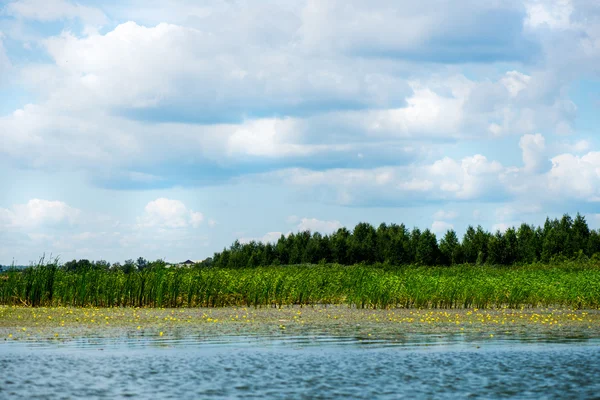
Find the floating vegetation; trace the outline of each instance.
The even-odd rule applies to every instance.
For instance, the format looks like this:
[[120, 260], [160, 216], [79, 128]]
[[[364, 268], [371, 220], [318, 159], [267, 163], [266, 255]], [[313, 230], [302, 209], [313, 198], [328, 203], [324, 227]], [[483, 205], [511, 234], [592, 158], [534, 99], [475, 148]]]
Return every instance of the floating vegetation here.
[[431, 310], [427, 309], [359, 309], [342, 305], [316, 305], [305, 307], [295, 306], [256, 308], [250, 307], [194, 308], [160, 308], [44, 307], [0, 306], [0, 339], [11, 340], [25, 340], [50, 339], [67, 340], [79, 337], [125, 337], [166, 338], [215, 336], [224, 335], [318, 335], [396, 337], [407, 334], [473, 334], [488, 337], [512, 335], [570, 337], [598, 337], [600, 333], [600, 310], [578, 310], [561, 307], [557, 308], [520, 308]]

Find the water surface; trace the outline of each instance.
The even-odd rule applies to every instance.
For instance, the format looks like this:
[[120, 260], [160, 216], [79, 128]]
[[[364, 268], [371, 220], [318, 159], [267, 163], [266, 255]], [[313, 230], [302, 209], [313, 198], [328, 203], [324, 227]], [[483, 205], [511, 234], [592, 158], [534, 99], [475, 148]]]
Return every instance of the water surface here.
[[115, 338], [89, 337], [65, 341], [57, 340], [9, 341], [0, 344], [0, 398], [35, 398], [39, 399], [98, 398], [256, 399], [260, 398], [309, 399], [363, 398], [369, 399], [424, 398], [594, 398], [600, 393], [600, 340], [586, 337], [558, 338], [543, 336], [485, 338], [481, 336], [455, 335], [416, 335], [379, 339], [357, 336], [330, 336], [319, 334], [296, 336], [282, 334], [267, 336], [196, 336], [160, 338], [128, 337]]

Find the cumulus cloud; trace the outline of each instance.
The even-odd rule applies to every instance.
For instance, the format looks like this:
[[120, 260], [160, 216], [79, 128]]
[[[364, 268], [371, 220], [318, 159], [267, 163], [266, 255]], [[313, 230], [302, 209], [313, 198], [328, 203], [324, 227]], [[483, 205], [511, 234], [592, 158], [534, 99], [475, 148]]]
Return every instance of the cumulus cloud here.
[[550, 162], [545, 152], [545, 140], [543, 136], [539, 134], [528, 134], [521, 137], [519, 145], [522, 151], [522, 155], [525, 171], [530, 172], [539, 172], [544, 170], [548, 167], [550, 167]]
[[569, 141], [565, 141], [558, 143], [553, 146], [556, 150], [555, 153], [561, 152], [574, 153], [579, 154], [584, 153], [590, 151], [592, 146], [590, 142], [584, 139], [574, 141], [570, 142]]
[[[292, 216], [293, 218], [288, 217], [288, 222], [293, 223], [298, 223], [296, 227], [297, 231], [303, 231], [318, 232], [322, 234], [330, 234], [336, 231], [343, 226], [338, 220], [321, 220], [314, 218], [303, 218], [299, 219], [295, 216]], [[265, 243], [275, 243], [283, 235], [287, 237], [293, 232], [289, 231], [285, 234], [276, 230], [275, 232], [269, 232], [261, 237], [250, 237], [244, 236], [239, 238], [240, 243], [260, 242]]]
[[[80, 37], [67, 31], [41, 42], [54, 62], [43, 65], [29, 64], [21, 68], [21, 81], [37, 94], [38, 103], [25, 106], [0, 119], [0, 136], [5, 144], [0, 151], [19, 162], [39, 168], [56, 165], [86, 169], [93, 176], [92, 183], [113, 187], [161, 187], [199, 183], [185, 174], [160, 175], [184, 158], [191, 165], [218, 168], [212, 180], [221, 181], [241, 173], [249, 163], [256, 169], [271, 170], [275, 167], [332, 167], [363, 166], [374, 167], [406, 163], [431, 151], [431, 138], [440, 141], [471, 139], [486, 131], [493, 136], [550, 128], [570, 131], [574, 106], [551, 78], [536, 70], [526, 74], [513, 69], [487, 80], [470, 79], [459, 73], [434, 69], [416, 75], [413, 68], [376, 57], [355, 57], [364, 40], [378, 42], [382, 32], [365, 29], [328, 31], [325, 16], [338, 12], [349, 13], [366, 26], [398, 30], [398, 3], [384, 2], [366, 11], [360, 1], [349, 6], [336, 3], [301, 2], [287, 7], [272, 5], [294, 29], [278, 25], [283, 35], [275, 42], [265, 42], [261, 25], [254, 20], [240, 21], [257, 35], [244, 39], [256, 42], [240, 47], [239, 36], [222, 30], [224, 25], [206, 21], [238, 15], [238, 4], [197, 6], [184, 1], [183, 5], [205, 23], [173, 17], [175, 22], [145, 26], [133, 21], [120, 24], [106, 33]], [[451, 31], [464, 38], [469, 29], [485, 29], [484, 21], [500, 13], [511, 21], [522, 21], [518, 8], [468, 3], [481, 20], [453, 13], [451, 5], [443, 1], [427, 20], [415, 22], [424, 29], [418, 35], [428, 46], [443, 40]], [[62, 0], [46, 18], [74, 15], [77, 6]], [[322, 40], [336, 56], [322, 57], [309, 35], [324, 32]], [[392, 42], [380, 45], [401, 54], [414, 51], [415, 43]], [[21, 14], [35, 16], [32, 0], [17, 2]], [[428, 190], [432, 181], [415, 179], [401, 185]], [[428, 15], [422, 6], [401, 7], [405, 15]], [[165, 18], [178, 13], [176, 4], [172, 13], [163, 9]], [[147, 9], [160, 10], [160, 4], [150, 3]], [[391, 35], [393, 42], [405, 36]]]
[[505, 223], [509, 223], [513, 225], [519, 224], [519, 221], [524, 219], [524, 215], [525, 216], [542, 212], [543, 209], [541, 205], [536, 203], [529, 203], [525, 201], [521, 201], [510, 204], [507, 204], [500, 207], [496, 208], [495, 213], [495, 217], [496, 221]]
[[533, 28], [538, 28], [544, 26], [551, 29], [565, 29], [570, 27], [571, 23], [570, 17], [573, 12], [572, 0], [553, 0], [549, 1], [531, 0], [526, 3], [527, 16], [524, 23], [526, 27]]
[[76, 223], [81, 214], [80, 210], [76, 209], [61, 201], [52, 201], [40, 199], [32, 199], [24, 204], [17, 204], [8, 209], [4, 208], [0, 208], [0, 226], [7, 228], [36, 228], [44, 226], [55, 226], [61, 224], [72, 224]]
[[[283, 234], [282, 232], [269, 232], [261, 237], [242, 237], [238, 239], [240, 243], [245, 244], [252, 242], [258, 242], [266, 244], [267, 243], [276, 243]], [[288, 232], [285, 236], [287, 236], [292, 232]]]
[[492, 198], [500, 199], [506, 195], [506, 187], [504, 183], [510, 171], [496, 161], [490, 161], [484, 156], [479, 154], [458, 160], [446, 157], [431, 164], [365, 169], [332, 169], [321, 171], [315, 171], [303, 169], [290, 169], [262, 175], [261, 179], [284, 181], [297, 187], [315, 191], [321, 200], [347, 205], [382, 204], [408, 204], [417, 201], [464, 200]]
[[377, 93], [386, 84], [399, 87], [405, 84], [389, 75], [386, 82], [378, 81], [375, 67], [371, 67], [374, 79], [366, 80], [363, 71], [356, 71], [343, 64], [303, 57], [299, 54], [275, 51], [259, 44], [252, 46], [252, 51], [261, 53], [259, 58], [243, 49], [234, 39], [196, 28], [164, 23], [151, 27], [142, 26], [130, 21], [103, 35], [96, 35], [80, 38], [68, 33], [45, 40], [44, 44], [56, 65], [53, 97], [65, 101], [78, 93], [74, 106], [82, 107], [94, 104], [136, 119], [149, 120], [193, 121], [206, 123], [240, 121], [249, 114], [302, 114], [350, 103], [357, 108], [377, 100]]
[[198, 227], [204, 219], [204, 214], [188, 209], [182, 201], [164, 198], [159, 198], [148, 203], [145, 207], [143, 215], [137, 219], [137, 228], [148, 228], [152, 227], [165, 228], [177, 228]]
[[[495, 222], [509, 224], [528, 212], [515, 204], [566, 205], [595, 202], [600, 199], [599, 162], [592, 143], [578, 136], [576, 121], [580, 96], [572, 90], [574, 81], [595, 75], [600, 61], [600, 8], [598, 2], [573, 0], [510, 2], [465, 0], [459, 8], [451, 1], [416, 2], [385, 0], [370, 5], [357, 0], [337, 1], [249, 2], [132, 0], [125, 5], [102, 4], [103, 11], [69, 0], [20, 0], [8, 2], [1, 12], [9, 16], [1, 27], [9, 39], [0, 44], [0, 77], [7, 77], [15, 90], [14, 103], [3, 102], [0, 118], [0, 156], [15, 168], [82, 171], [94, 185], [116, 189], [163, 188], [231, 182], [266, 181], [272, 190], [287, 185], [312, 201], [353, 206], [404, 206], [428, 204], [445, 212], [433, 215], [433, 222], [459, 224], [440, 202], [508, 202], [513, 209], [497, 212]], [[37, 231], [22, 240], [61, 244], [64, 249], [77, 241], [133, 249], [152, 245], [157, 252], [161, 244], [148, 238], [151, 231], [174, 247], [192, 238], [204, 244], [194, 228], [204, 223], [204, 216], [166, 195], [147, 205], [142, 215], [128, 226], [121, 225], [119, 235], [69, 237]], [[301, 218], [287, 222], [298, 229], [332, 231], [340, 222]], [[14, 207], [0, 210], [1, 225], [17, 227], [16, 221], [36, 221], [15, 216], [32, 212]], [[59, 226], [79, 219], [45, 217], [40, 226]], [[46, 33], [62, 23], [62, 33], [37, 41], [31, 37]], [[520, 136], [519, 148], [507, 148], [506, 135]], [[513, 166], [508, 152], [520, 154], [523, 162]], [[568, 140], [555, 134], [574, 134]]]
[[504, 233], [507, 231], [505, 230], [507, 230], [515, 225], [510, 223], [500, 222], [502, 223], [497, 223], [493, 225], [492, 224], [491, 232], [501, 231], [499, 232]]
[[6, 75], [6, 74], [11, 67], [11, 64], [6, 52], [3, 41], [4, 36], [2, 32], [0, 32], [0, 84], [1, 84], [5, 83], [3, 79], [1, 77]]
[[300, 231], [304, 231], [319, 232], [323, 234], [329, 234], [336, 231], [343, 226], [339, 221], [335, 220], [328, 221], [326, 220], [321, 220], [314, 218], [302, 218], [296, 228]]
[[552, 167], [548, 174], [548, 183], [550, 188], [553, 192], [565, 197], [579, 199], [589, 202], [596, 202], [600, 201], [600, 152], [590, 152], [582, 156], [565, 153], [552, 158]]
[[439, 220], [452, 220], [457, 218], [459, 214], [455, 211], [449, 210], [438, 210], [433, 216], [434, 219]]
[[[21, 69], [22, 80], [40, 99], [38, 104], [28, 105], [0, 119], [5, 153], [39, 167], [51, 163], [83, 165], [101, 163], [121, 170], [122, 164], [135, 163], [137, 169], [118, 172], [153, 175], [149, 172], [184, 157], [194, 164], [222, 164], [275, 159], [294, 166], [330, 159], [339, 164], [347, 164], [360, 153], [362, 161], [382, 165], [392, 157], [369, 157], [369, 152], [380, 153], [386, 149], [412, 149], [431, 138], [446, 139], [471, 138], [487, 130], [492, 134], [522, 133], [548, 126], [570, 127], [571, 105], [554, 89], [555, 103], [540, 102], [543, 92], [530, 88], [550, 80], [534, 71], [529, 76], [513, 69], [491, 80], [476, 81], [457, 73], [416, 74], [411, 66], [395, 66], [379, 57], [367, 58], [346, 54], [344, 49], [360, 49], [365, 40], [400, 53], [428, 46], [454, 35], [465, 39], [479, 29], [491, 36], [484, 21], [501, 16], [518, 23], [523, 19], [518, 8], [469, 2], [473, 18], [455, 12], [450, 3], [442, 2], [435, 8], [384, 2], [366, 10], [361, 2], [322, 4], [310, 1], [287, 6], [271, 4], [269, 10], [283, 18], [281, 41], [265, 42], [262, 7], [250, 8], [255, 18], [238, 22], [250, 32], [248, 46], [240, 46], [239, 36], [223, 30], [222, 19], [238, 18], [240, 4], [227, 4], [178, 2], [167, 9], [156, 2], [145, 4], [145, 12], [168, 18], [184, 8], [203, 21], [173, 17], [174, 22], [145, 26], [133, 21], [117, 25], [109, 32], [81, 37], [67, 31], [41, 42], [54, 62], [44, 65], [28, 64]], [[86, 7], [60, 0], [37, 7], [37, 0], [24, 0], [10, 3], [9, 12], [33, 18], [68, 18], [84, 13]], [[381, 29], [404, 31], [407, 25], [397, 23], [404, 18], [420, 26], [417, 41], [407, 39], [406, 34], [381, 35]], [[339, 19], [329, 17], [337, 13], [347, 13], [362, 28], [338, 26], [331, 30]], [[323, 58], [310, 37], [315, 34], [337, 54]], [[511, 43], [491, 42], [490, 46], [505, 46]], [[159, 176], [151, 185], [164, 185]], [[453, 46], [451, 40], [443, 46]]]
[[[422, 2], [417, 3], [386, 0], [378, 2], [376, 8], [358, 0], [344, 1], [339, 0], [324, 2], [316, 0], [307, 1], [302, 11], [302, 25], [299, 31], [304, 48], [321, 53], [343, 52], [349, 54], [358, 54], [369, 56], [399, 57], [440, 62], [457, 62], [455, 52], [460, 45], [463, 60], [476, 61], [495, 59], [521, 59], [528, 42], [527, 38], [521, 36], [521, 27], [522, 15], [520, 10], [509, 2], [484, 2], [466, 1], [459, 10], [450, 1]], [[502, 33], [489, 29], [490, 25], [494, 26], [500, 19], [503, 25]], [[472, 38], [484, 36], [490, 39], [488, 44], [483, 45]], [[464, 13], [463, 9], [469, 9], [469, 13]]]
[[508, 71], [505, 77], [501, 79], [502, 84], [506, 87], [512, 97], [517, 96], [520, 92], [526, 88], [528, 84], [532, 77], [516, 71]]
[[450, 223], [443, 221], [439, 221], [437, 220], [432, 223], [431, 229], [437, 236], [445, 234], [448, 230], [450, 230], [454, 229], [454, 226]]
[[108, 19], [101, 10], [65, 0], [19, 0], [8, 3], [5, 8], [5, 12], [11, 15], [27, 19], [42, 21], [53, 21], [65, 19], [79, 19], [87, 26], [85, 31], [89, 33], [109, 22]]

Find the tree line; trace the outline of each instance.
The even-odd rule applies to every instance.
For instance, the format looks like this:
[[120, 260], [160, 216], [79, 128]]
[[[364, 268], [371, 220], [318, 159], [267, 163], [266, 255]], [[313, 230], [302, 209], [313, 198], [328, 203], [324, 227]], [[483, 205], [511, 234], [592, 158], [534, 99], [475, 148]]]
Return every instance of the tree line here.
[[[480, 226], [469, 226], [461, 240], [454, 230], [448, 230], [440, 239], [429, 229], [421, 230], [415, 227], [411, 231], [403, 224], [381, 224], [376, 228], [365, 221], [358, 224], [351, 231], [344, 227], [329, 235], [323, 235], [317, 232], [303, 231], [281, 236], [276, 243], [265, 243], [254, 241], [243, 244], [236, 240], [230, 247], [195, 265], [199, 267], [234, 268], [252, 268], [260, 266], [330, 263], [345, 265], [382, 263], [394, 266], [408, 265], [447, 266], [460, 264], [493, 265], [506, 265], [594, 258], [600, 260], [600, 231], [590, 229], [584, 217], [579, 214], [573, 219], [567, 213], [560, 219], [546, 218], [544, 225], [537, 227], [523, 223], [517, 228], [512, 227], [503, 232], [488, 233]], [[72, 260], [60, 265], [57, 258], [49, 263], [59, 268], [74, 272], [93, 270], [109, 270], [127, 273], [167, 267], [167, 263], [160, 259], [151, 262], [140, 256], [137, 260], [130, 259], [112, 264], [104, 260], [92, 261], [86, 259]], [[0, 271], [12, 268], [0, 266]], [[38, 264], [45, 264], [42, 259]]]
[[577, 258], [600, 258], [600, 232], [589, 228], [585, 218], [579, 214], [573, 219], [567, 213], [560, 219], [546, 219], [544, 225], [537, 227], [523, 223], [517, 228], [512, 227], [503, 232], [497, 231], [493, 234], [480, 227], [469, 226], [461, 240], [454, 230], [448, 230], [439, 240], [431, 230], [409, 229], [403, 224], [381, 224], [376, 228], [369, 223], [361, 222], [351, 231], [344, 227], [329, 235], [306, 231], [281, 236], [276, 243], [265, 243], [253, 241], [243, 244], [238, 241], [202, 263], [207, 266], [227, 268], [237, 268], [308, 263], [335, 263], [343, 265], [385, 263], [392, 265], [418, 264], [423, 265], [450, 265], [468, 263], [472, 264], [511, 265], [517, 263], [547, 262]]

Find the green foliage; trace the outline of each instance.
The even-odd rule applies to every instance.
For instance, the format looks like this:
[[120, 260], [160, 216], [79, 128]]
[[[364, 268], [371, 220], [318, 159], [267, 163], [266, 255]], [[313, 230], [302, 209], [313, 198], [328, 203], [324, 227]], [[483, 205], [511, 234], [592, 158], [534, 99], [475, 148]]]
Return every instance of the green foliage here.
[[439, 250], [436, 237], [429, 229], [426, 229], [419, 237], [416, 249], [416, 253], [415, 260], [417, 264], [422, 265], [434, 265], [438, 264], [439, 254]]
[[444, 265], [453, 265], [461, 263], [463, 259], [463, 254], [461, 246], [455, 231], [450, 229], [441, 240], [439, 245], [440, 253], [441, 258], [440, 263]]
[[600, 232], [589, 228], [583, 216], [578, 214], [574, 220], [565, 214], [560, 220], [547, 218], [542, 228], [523, 224], [516, 230], [512, 228], [491, 234], [480, 227], [468, 226], [461, 243], [453, 230], [446, 232], [439, 242], [433, 232], [416, 228], [409, 232], [404, 225], [382, 224], [376, 229], [368, 223], [359, 223], [352, 232], [343, 227], [329, 236], [306, 231], [279, 237], [278, 243], [236, 242], [228, 248], [192, 268], [169, 268], [163, 260], [150, 261], [140, 258], [110, 265], [107, 261], [72, 260], [60, 266], [58, 260], [44, 261], [21, 271], [15, 268], [0, 273], [0, 300], [1, 304], [100, 306], [174, 306], [269, 305], [327, 303], [345, 303], [359, 306], [452, 307], [507, 305], [539, 305], [560, 304], [579, 307], [599, 307]]
[[70, 271], [60, 267], [54, 262], [41, 264], [22, 270], [12, 270], [0, 274], [0, 304], [38, 306], [99, 306], [173, 307], [268, 306], [327, 304], [345, 304], [358, 307], [459, 308], [566, 306], [580, 308], [596, 308], [600, 306], [600, 256], [592, 260], [571, 261], [548, 265], [535, 264], [514, 266], [510, 268], [488, 266], [478, 267], [466, 264], [443, 267], [410, 266], [395, 268], [387, 264], [343, 266], [336, 264], [307, 265], [229, 269], [223, 268], [169, 268], [160, 264], [127, 274], [121, 269], [91, 269], [80, 271]]
[[327, 263], [338, 263], [343, 265], [385, 263], [396, 266], [413, 264], [428, 265], [453, 265], [461, 263], [480, 265], [511, 265], [518, 263], [550, 262], [560, 256], [567, 260], [577, 259], [581, 252], [589, 258], [600, 251], [600, 235], [597, 230], [590, 230], [584, 217], [578, 214], [574, 220], [566, 214], [560, 219], [547, 219], [543, 227], [534, 227], [523, 223], [518, 229], [510, 228], [503, 232], [488, 233], [480, 226], [467, 228], [461, 242], [453, 230], [446, 232], [439, 242], [434, 233], [428, 230], [423, 231], [415, 227], [410, 233], [403, 224], [381, 224], [376, 228], [362, 221], [351, 231], [343, 227], [330, 235], [323, 235], [306, 231], [281, 236], [276, 244], [251, 242], [246, 244], [235, 243], [229, 248], [215, 254], [209, 266], [219, 268], [241, 268], [274, 265], [317, 263], [323, 260]]

